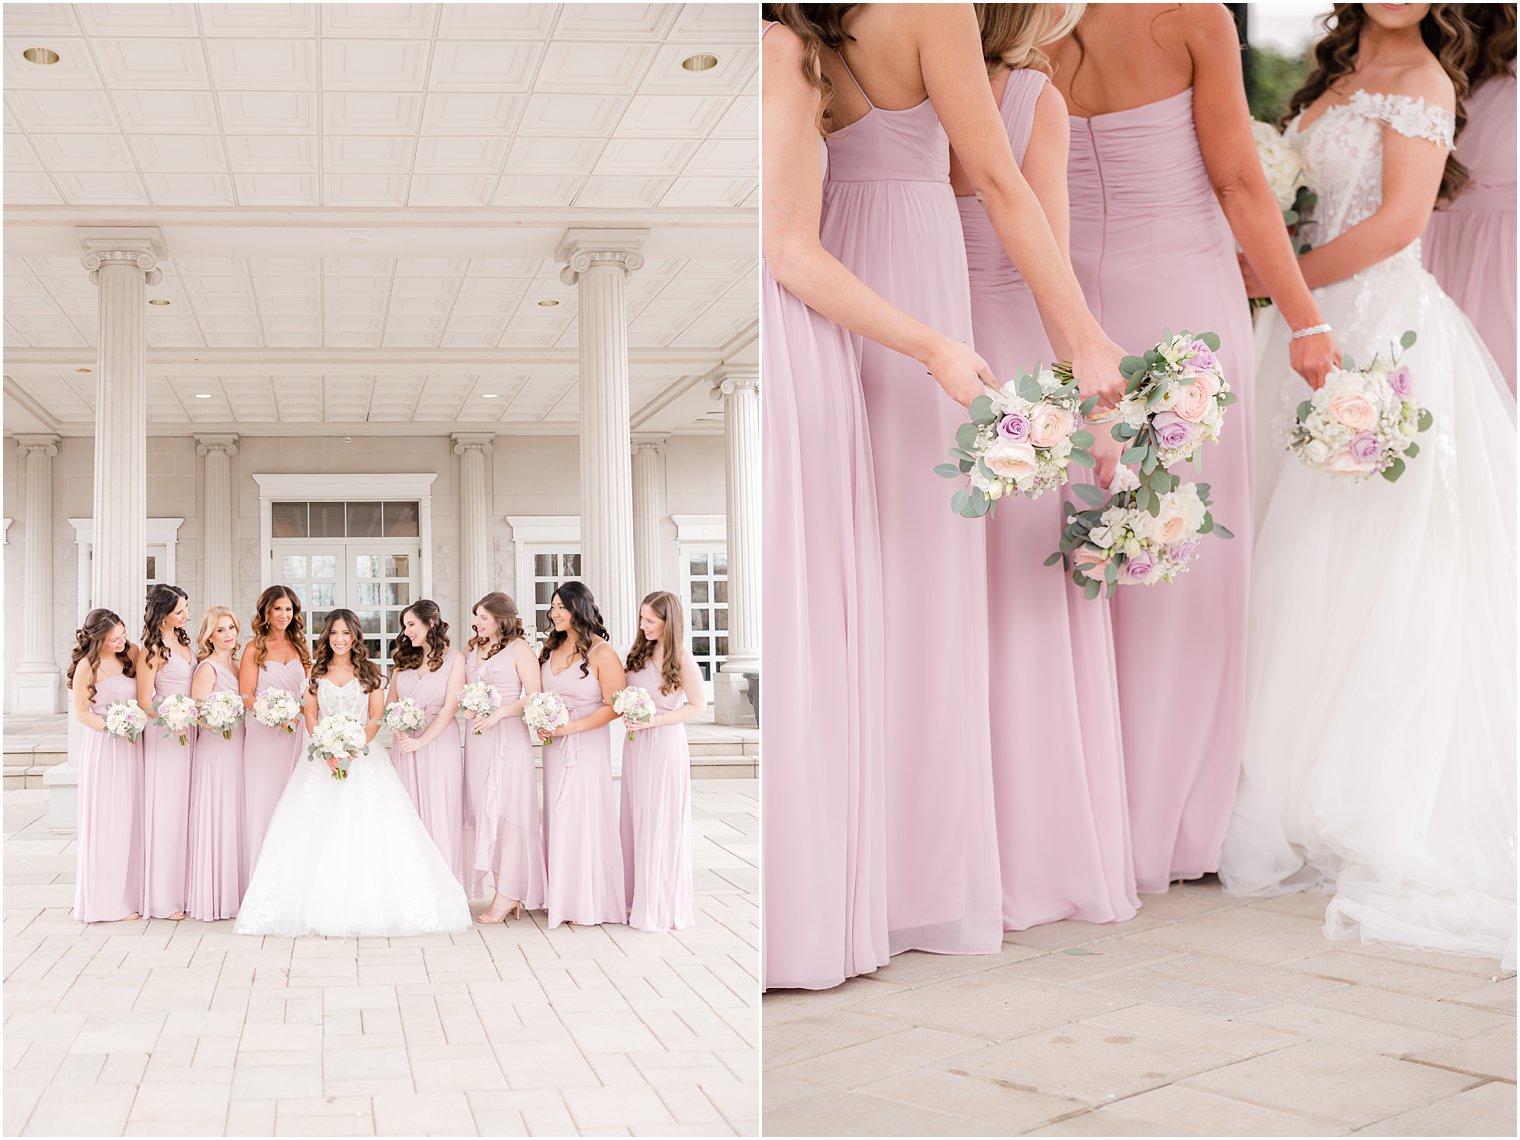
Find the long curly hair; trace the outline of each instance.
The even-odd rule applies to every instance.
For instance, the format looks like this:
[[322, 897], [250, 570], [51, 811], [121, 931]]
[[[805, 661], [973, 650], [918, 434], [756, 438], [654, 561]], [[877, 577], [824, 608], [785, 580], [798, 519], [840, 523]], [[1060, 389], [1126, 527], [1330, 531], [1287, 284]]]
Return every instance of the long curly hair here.
[[982, 40], [984, 58], [990, 78], [1005, 68], [1013, 70], [1031, 68], [1050, 72], [1050, 62], [1040, 46], [1063, 38], [1072, 33], [1086, 8], [1086, 3], [1054, 4], [979, 3], [974, 5]]
[[[182, 588], [164, 583], [159, 583], [149, 587], [147, 592], [141, 641], [144, 665], [155, 666], [166, 664], [172, 651], [165, 642], [162, 631], [162, 623], [177, 607], [182, 599], [188, 599], [188, 595]], [[186, 629], [182, 626], [174, 631], [181, 646], [189, 647], [191, 643]]]
[[370, 659], [365, 647], [363, 627], [353, 610], [338, 608], [329, 613], [317, 637], [308, 689], [315, 694], [320, 679], [329, 673], [336, 657], [330, 640], [336, 622], [342, 621], [354, 640], [349, 654], [355, 672], [361, 683], [362, 690], [367, 694], [382, 686], [384, 679], [377, 665]]
[[802, 73], [807, 81], [818, 93], [819, 101], [814, 122], [820, 134], [828, 134], [831, 102], [834, 96], [834, 84], [821, 67], [820, 50], [827, 48], [837, 52], [846, 41], [854, 39], [843, 30], [843, 17], [857, 4], [804, 4], [762, 3], [762, 19], [781, 24], [797, 35], [803, 43]]
[[[235, 630], [240, 632], [241, 626], [234, 612], [226, 606], [215, 605], [208, 608], [203, 615], [199, 625], [196, 641], [196, 656], [203, 660], [210, 657], [214, 651], [213, 634], [223, 615], [232, 618]], [[239, 653], [239, 648], [235, 645], [230, 656], [235, 666]]]
[[1470, 3], [1461, 5], [1465, 17], [1473, 26], [1477, 44], [1476, 60], [1468, 73], [1469, 91], [1475, 90], [1481, 83], [1496, 76], [1514, 73], [1517, 50], [1517, 17], [1515, 3]]
[[[105, 642], [117, 626], [125, 628], [125, 624], [115, 612], [104, 608], [95, 608], [87, 614], [83, 624], [75, 633], [75, 641], [66, 678], [67, 687], [72, 688], [77, 667], [81, 660], [88, 660], [91, 668], [91, 683], [89, 688], [88, 701], [93, 702], [97, 694], [96, 682]], [[136, 666], [131, 654], [131, 645], [129, 641], [124, 650], [116, 655], [123, 668], [123, 675], [135, 678]]]
[[595, 637], [610, 641], [602, 616], [588, 587], [580, 581], [567, 581], [556, 588], [551, 598], [557, 597], [571, 616], [571, 634], [555, 629], [550, 632], [541, 650], [539, 659], [541, 664], [548, 661], [553, 651], [573, 635], [573, 649], [582, 658], [581, 669], [583, 677], [589, 675], [589, 654]]
[[282, 598], [289, 599], [293, 609], [293, 616], [285, 634], [295, 649], [302, 664], [303, 671], [309, 673], [312, 666], [312, 654], [308, 644], [300, 600], [290, 587], [283, 585], [274, 585], [265, 589], [259, 596], [251, 626], [253, 636], [247, 648], [253, 655], [255, 666], [262, 668], [267, 657], [267, 637], [272, 629], [269, 614], [274, 603]]
[[396, 670], [419, 669], [426, 659], [428, 671], [437, 671], [443, 663], [450, 645], [448, 634], [449, 624], [442, 619], [440, 607], [431, 599], [419, 599], [401, 612], [402, 623], [409, 612], [428, 628], [424, 647], [414, 646], [403, 630], [397, 633], [392, 643], [391, 658]]
[[626, 668], [629, 673], [646, 666], [658, 645], [661, 651], [661, 692], [668, 695], [682, 688], [683, 647], [685, 643], [684, 616], [679, 597], [668, 591], [650, 592], [642, 601], [640, 609], [647, 605], [665, 624], [659, 642], [649, 640], [640, 625], [634, 644], [626, 659]]
[[472, 609], [472, 613], [483, 610], [496, 621], [501, 632], [497, 639], [489, 639], [473, 635], [467, 643], [467, 651], [482, 648], [482, 661], [488, 660], [516, 639], [525, 637], [525, 629], [514, 600], [504, 592], [492, 591], [481, 598]]
[[[1301, 86], [1291, 95], [1283, 126], [1356, 68], [1361, 34], [1368, 21], [1361, 3], [1339, 3], [1321, 20], [1326, 34], [1314, 44], [1311, 70]], [[1455, 88], [1455, 127], [1459, 134], [1467, 120], [1466, 100], [1469, 93], [1468, 73], [1477, 57], [1478, 47], [1474, 29], [1462, 11], [1465, 5], [1433, 3], [1418, 27], [1422, 40], [1438, 61]], [[1436, 201], [1447, 202], [1468, 182], [1469, 174], [1453, 152], [1449, 152]]]

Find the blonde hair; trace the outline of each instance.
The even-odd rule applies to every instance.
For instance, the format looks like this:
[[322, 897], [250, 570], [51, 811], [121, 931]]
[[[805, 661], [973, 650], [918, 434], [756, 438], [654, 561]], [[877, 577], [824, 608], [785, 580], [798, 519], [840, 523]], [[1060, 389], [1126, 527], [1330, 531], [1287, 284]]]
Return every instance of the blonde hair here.
[[1049, 71], [1049, 61], [1040, 46], [1065, 38], [1074, 30], [1086, 7], [1085, 3], [1057, 4], [1018, 4], [992, 3], [974, 5], [982, 38], [984, 58], [990, 76], [995, 76], [1001, 68], [1016, 69], [1032, 68]]
[[[200, 622], [195, 647], [198, 660], [203, 660], [211, 656], [215, 648], [212, 641], [213, 634], [222, 617], [231, 617], [235, 628], [240, 634], [240, 625], [235, 614], [230, 608], [214, 604], [205, 611]], [[234, 645], [231, 655], [235, 661], [238, 655], [238, 646]]]

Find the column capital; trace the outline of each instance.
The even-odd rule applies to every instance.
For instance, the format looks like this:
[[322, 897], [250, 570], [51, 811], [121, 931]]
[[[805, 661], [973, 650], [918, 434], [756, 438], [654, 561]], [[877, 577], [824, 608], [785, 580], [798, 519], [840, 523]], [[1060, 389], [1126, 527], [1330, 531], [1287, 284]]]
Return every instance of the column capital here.
[[643, 267], [645, 259], [640, 250], [650, 231], [643, 229], [615, 229], [573, 228], [566, 231], [558, 247], [556, 257], [565, 264], [559, 276], [566, 285], [574, 285], [583, 273], [596, 266], [611, 266], [620, 268], [626, 273], [633, 272]]
[[162, 233], [155, 227], [77, 227], [75, 232], [84, 250], [81, 263], [90, 273], [91, 281], [99, 284], [99, 270], [107, 265], [131, 265], [143, 272], [149, 285], [158, 284], [163, 278], [157, 267], [166, 256]]
[[657, 453], [664, 453], [669, 439], [668, 433], [632, 433], [631, 442], [634, 451], [653, 451]]
[[727, 367], [718, 369], [713, 375], [713, 384], [710, 395], [715, 399], [720, 399], [742, 391], [758, 391], [760, 375], [757, 367]]
[[468, 450], [478, 450], [485, 455], [492, 455], [494, 448], [495, 433], [453, 433], [451, 437], [454, 454], [463, 456]]
[[39, 454], [49, 457], [57, 456], [57, 446], [60, 441], [60, 436], [53, 434], [28, 434], [15, 436], [19, 455], [25, 457], [31, 454]]
[[239, 437], [235, 434], [195, 434], [198, 455], [206, 455], [213, 452], [221, 453], [230, 456], [237, 454]]

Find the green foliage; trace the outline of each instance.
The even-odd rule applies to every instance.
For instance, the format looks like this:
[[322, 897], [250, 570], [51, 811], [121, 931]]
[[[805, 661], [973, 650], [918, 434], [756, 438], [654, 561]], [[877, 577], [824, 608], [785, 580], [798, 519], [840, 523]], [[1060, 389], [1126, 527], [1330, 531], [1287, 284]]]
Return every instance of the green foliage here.
[[1301, 85], [1309, 70], [1306, 56], [1288, 56], [1268, 46], [1253, 45], [1247, 49], [1246, 58], [1247, 91], [1249, 108], [1253, 118], [1275, 123], [1286, 113], [1291, 94]]

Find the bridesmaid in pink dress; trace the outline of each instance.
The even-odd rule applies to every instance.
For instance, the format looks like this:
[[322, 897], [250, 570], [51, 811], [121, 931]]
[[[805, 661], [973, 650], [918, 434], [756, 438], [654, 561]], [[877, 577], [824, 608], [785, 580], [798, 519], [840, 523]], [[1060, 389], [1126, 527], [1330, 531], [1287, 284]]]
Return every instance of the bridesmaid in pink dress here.
[[706, 710], [705, 682], [687, 643], [679, 597], [667, 590], [647, 594], [640, 606], [638, 635], [626, 661], [627, 684], [648, 691], [657, 711], [648, 723], [625, 722], [633, 737], [623, 751], [621, 834], [630, 926], [647, 931], [683, 929], [694, 925], [690, 855], [691, 807], [691, 759], [684, 725]]
[[[1129, 920], [1138, 910], [1130, 845], [1111, 628], [1107, 606], [1087, 601], [1069, 577], [1042, 565], [1064, 524], [1060, 496], [1048, 494], [1035, 501], [1004, 502], [987, 525], [992, 701], [1011, 691], [1035, 714], [992, 734], [992, 757], [1005, 928], [1015, 931], [1067, 918], [1100, 923]], [[1036, 47], [1070, 32], [1069, 6], [1047, 5], [979, 5], [985, 55], [1014, 156], [1045, 209], [1060, 246], [1067, 247], [1066, 171], [1069, 128], [1063, 99], [1035, 66], [1044, 62]], [[984, 209], [968, 191], [958, 161], [951, 168], [966, 243], [975, 344], [1004, 383], [1054, 360], [1034, 298], [999, 243]], [[1091, 478], [1073, 465], [1072, 478]]]
[[[1119, 591], [1112, 605], [1135, 877], [1140, 892], [1163, 892], [1171, 882], [1216, 871], [1239, 773], [1244, 694], [1244, 644], [1251, 549], [1252, 329], [1234, 246], [1237, 240], [1296, 330], [1323, 323], [1298, 270], [1278, 210], [1254, 152], [1234, 24], [1222, 5], [1089, 5], [1074, 34], [1054, 48], [1055, 80], [1072, 112], [1069, 169], [1072, 259], [1088, 300], [1106, 331], [1133, 353], [1159, 341], [1164, 327], [1218, 332], [1225, 371], [1240, 401], [1231, 408], [1220, 444], [1206, 448], [1198, 474], [1213, 487], [1214, 515], [1235, 531], [1234, 541], [1213, 543], [1184, 579], [1171, 586]], [[1332, 336], [1323, 333], [1295, 341], [1293, 365], [1316, 386], [1339, 358]], [[1156, 678], [1168, 678], [1188, 694], [1187, 715], [1156, 695]]]
[[243, 809], [241, 887], [246, 890], [277, 804], [296, 765], [306, 751], [307, 735], [303, 718], [298, 714], [291, 722], [294, 731], [262, 725], [250, 714], [256, 697], [267, 690], [280, 689], [302, 698], [312, 662], [299, 600], [289, 587], [277, 584], [261, 592], [252, 623], [253, 637], [243, 654], [239, 668], [239, 689], [250, 712], [244, 719]]
[[550, 928], [566, 922], [577, 925], [622, 924], [627, 918], [617, 807], [611, 776], [611, 697], [627, 684], [624, 668], [606, 639], [607, 632], [589, 589], [579, 581], [563, 583], [552, 596], [549, 616], [554, 628], [540, 654], [543, 689], [561, 694], [571, 720], [544, 745], [544, 834], [547, 851], [547, 909]]
[[[184, 745], [177, 734], [168, 734], [160, 724], [151, 722], [143, 737], [143, 869], [145, 896], [142, 912], [149, 918], [183, 919], [186, 915], [188, 827], [194, 730], [187, 732]], [[138, 703], [150, 717], [155, 717], [158, 703], [171, 694], [189, 695], [195, 660], [185, 628], [188, 614], [187, 593], [177, 587], [159, 583], [148, 590], [136, 681]]]
[[[193, 751], [188, 834], [187, 913], [196, 920], [209, 922], [235, 917], [242, 897], [241, 828], [243, 813], [245, 718], [237, 723], [229, 740], [218, 730], [206, 729], [199, 733]], [[202, 616], [197, 641], [198, 663], [190, 692], [199, 703], [217, 692], [240, 693], [236, 662], [240, 627], [234, 614], [227, 607], [213, 606]]]
[[457, 719], [459, 694], [466, 680], [464, 656], [449, 649], [448, 626], [435, 602], [422, 598], [402, 612], [402, 628], [394, 642], [392, 652], [393, 669], [386, 704], [408, 697], [424, 708], [429, 724], [418, 735], [397, 734], [393, 751], [393, 764], [431, 838], [466, 892], [473, 877], [473, 849], [466, 849], [464, 831], [464, 750]]
[[79, 757], [77, 857], [74, 917], [83, 922], [138, 920], [144, 894], [142, 831], [143, 745], [105, 733], [104, 714], [112, 703], [135, 700], [137, 693], [135, 675], [138, 650], [128, 642], [125, 624], [114, 612], [104, 609], [91, 610], [77, 634], [68, 674], [73, 717], [84, 726]]
[[466, 711], [468, 726], [464, 740], [466, 787], [466, 842], [473, 857], [472, 898], [483, 894], [487, 872], [494, 878], [495, 893], [491, 905], [475, 918], [481, 925], [499, 922], [545, 906], [546, 867], [539, 811], [535, 759], [527, 728], [521, 718], [526, 699], [543, 688], [539, 666], [529, 644], [514, 600], [502, 592], [491, 592], [474, 605], [474, 633], [466, 666], [466, 682], [493, 685], [502, 703], [489, 717], [478, 718]]
[[1456, 197], [1433, 214], [1423, 237], [1423, 260], [1446, 294], [1452, 298], [1473, 323], [1503, 373], [1513, 395], [1516, 390], [1516, 162], [1517, 158], [1516, 9], [1512, 3], [1463, 4], [1464, 13], [1479, 33], [1479, 55], [1468, 75], [1471, 93], [1466, 100], [1467, 122], [1456, 138], [1456, 157], [1468, 170], [1471, 179]]

